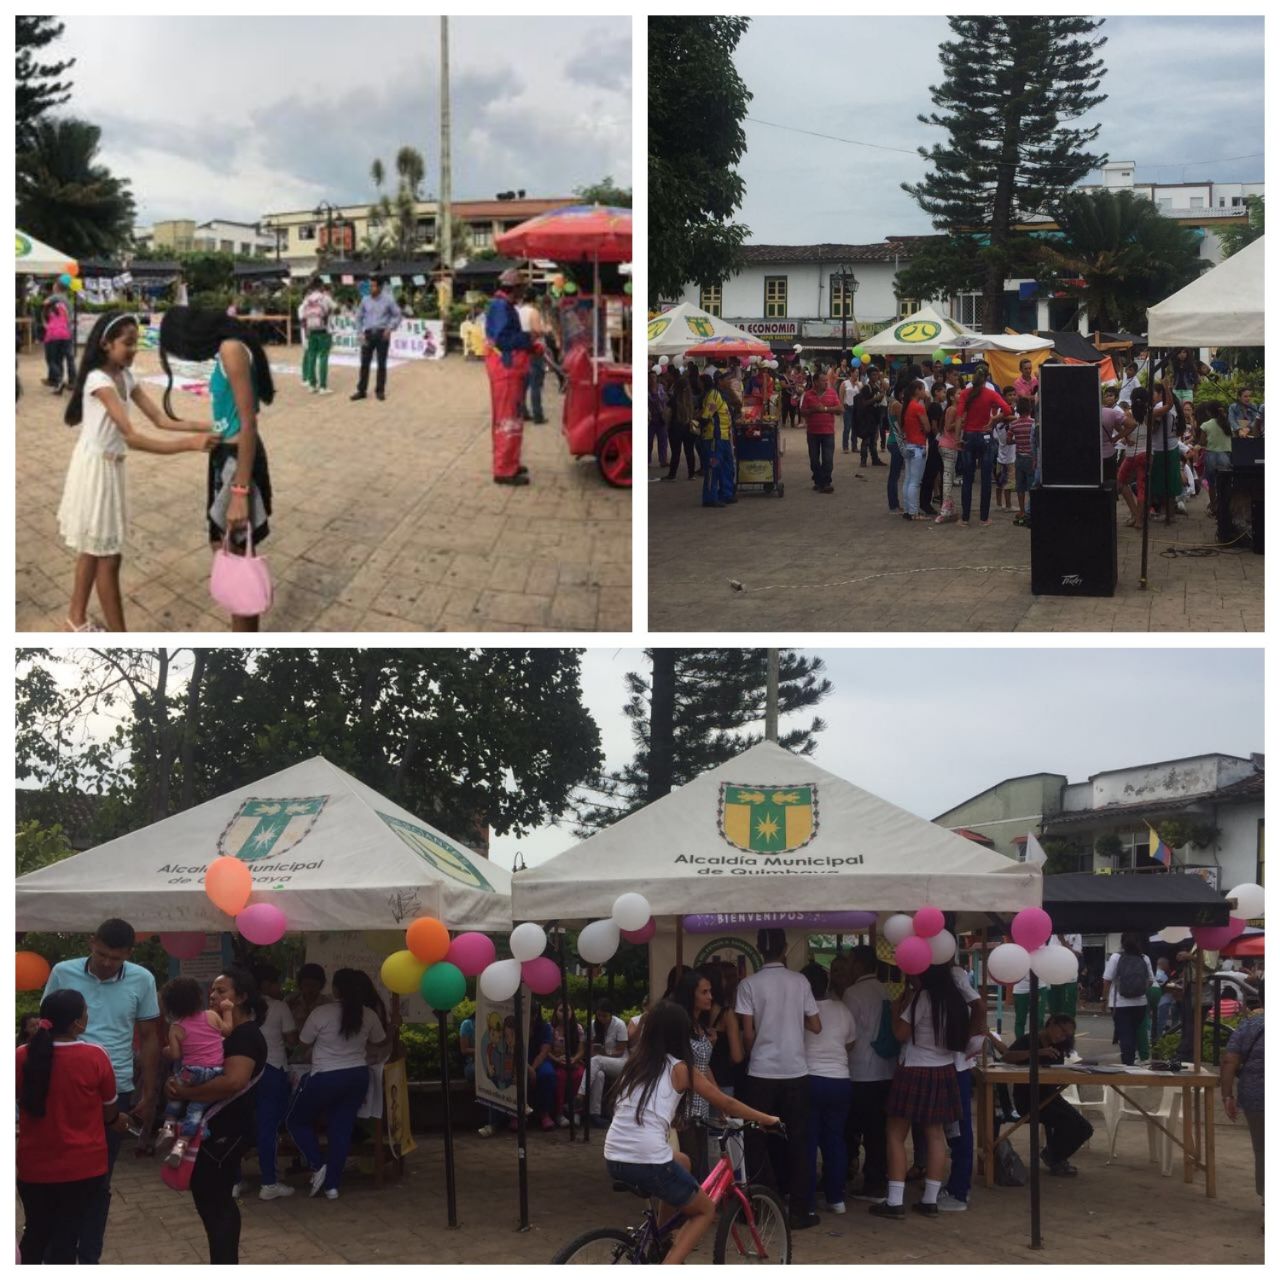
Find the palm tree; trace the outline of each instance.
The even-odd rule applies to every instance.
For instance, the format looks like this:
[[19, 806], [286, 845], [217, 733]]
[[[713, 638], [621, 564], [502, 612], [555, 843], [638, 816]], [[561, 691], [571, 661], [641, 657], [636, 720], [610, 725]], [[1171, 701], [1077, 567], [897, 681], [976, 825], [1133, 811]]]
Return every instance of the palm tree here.
[[74, 257], [107, 257], [130, 244], [135, 208], [128, 180], [115, 177], [106, 167], [96, 162], [102, 130], [86, 121], [72, 118], [38, 121], [34, 128], [31, 147], [17, 156], [17, 225]]
[[356, 256], [361, 259], [377, 261], [389, 257], [395, 246], [393, 241], [385, 232], [369, 230], [361, 241], [356, 250]]
[[[1194, 231], [1161, 214], [1153, 202], [1130, 191], [1072, 191], [1061, 198], [1052, 212], [1061, 234], [1042, 242], [1041, 257], [1050, 270], [1044, 274], [1063, 276], [1082, 283], [1065, 286], [1087, 308], [1090, 329], [1145, 331], [1146, 309], [1196, 278], [1207, 263], [1199, 257], [1199, 241]], [[1045, 281], [1050, 288], [1063, 289], [1062, 279]]]

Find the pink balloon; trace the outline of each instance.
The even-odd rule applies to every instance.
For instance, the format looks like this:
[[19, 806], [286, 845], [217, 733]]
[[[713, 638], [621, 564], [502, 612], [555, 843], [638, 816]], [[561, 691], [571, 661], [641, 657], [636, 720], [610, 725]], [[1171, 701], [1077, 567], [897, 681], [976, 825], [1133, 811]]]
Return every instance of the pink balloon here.
[[176, 959], [183, 960], [195, 959], [205, 948], [205, 934], [193, 932], [160, 933], [161, 945], [167, 954]]
[[445, 959], [448, 963], [452, 963], [467, 977], [477, 976], [497, 958], [495, 944], [487, 935], [476, 932], [468, 932], [457, 935], [453, 940]]
[[1052, 919], [1042, 908], [1031, 907], [1020, 910], [1012, 920], [1011, 932], [1013, 940], [1029, 952], [1033, 952], [1046, 944], [1052, 933]]
[[641, 944], [648, 942], [656, 933], [656, 921], [652, 916], [640, 930], [621, 930], [621, 937], [630, 943]]
[[236, 916], [236, 926], [242, 937], [252, 944], [262, 946], [270, 945], [280, 940], [286, 932], [287, 922], [283, 912], [272, 903], [259, 903], [248, 906]]
[[522, 964], [521, 969], [522, 979], [532, 992], [538, 995], [549, 995], [559, 988], [561, 980], [558, 964], [551, 957], [543, 955]]
[[895, 947], [895, 963], [902, 972], [909, 975], [919, 974], [929, 968], [932, 962], [931, 948], [925, 938], [913, 935], [906, 938]]
[[1190, 930], [1191, 937], [1202, 949], [1214, 951], [1219, 950], [1242, 933], [1247, 924], [1244, 920], [1231, 917], [1226, 926], [1193, 926]]
[[915, 934], [918, 938], [926, 939], [934, 936], [941, 932], [945, 926], [945, 918], [943, 912], [936, 907], [926, 906], [916, 911], [913, 917], [913, 926]]

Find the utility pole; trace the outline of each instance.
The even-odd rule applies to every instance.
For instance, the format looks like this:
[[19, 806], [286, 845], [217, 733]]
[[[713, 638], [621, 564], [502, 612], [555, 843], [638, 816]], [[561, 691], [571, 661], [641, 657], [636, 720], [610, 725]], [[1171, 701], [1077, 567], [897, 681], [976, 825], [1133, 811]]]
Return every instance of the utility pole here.
[[765, 734], [765, 740], [776, 743], [778, 739], [778, 695], [779, 673], [779, 650], [771, 647], [767, 652], [767, 692]]
[[442, 270], [451, 272], [453, 248], [452, 231], [451, 186], [451, 120], [449, 74], [448, 16], [440, 16], [440, 148], [441, 166], [439, 231], [438, 238]]

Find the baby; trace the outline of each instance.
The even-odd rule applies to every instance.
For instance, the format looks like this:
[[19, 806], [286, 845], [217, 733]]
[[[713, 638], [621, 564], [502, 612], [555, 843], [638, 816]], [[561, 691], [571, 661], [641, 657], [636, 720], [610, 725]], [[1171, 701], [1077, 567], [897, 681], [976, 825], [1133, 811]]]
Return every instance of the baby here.
[[[163, 1051], [165, 1057], [174, 1064], [173, 1071], [183, 1085], [199, 1085], [222, 1074], [224, 1058], [222, 1041], [232, 1030], [232, 1002], [226, 1000], [218, 1011], [208, 1008], [204, 991], [196, 979], [179, 977], [170, 981], [161, 991], [161, 1002], [170, 1022], [168, 1039]], [[165, 1162], [178, 1168], [190, 1143], [203, 1130], [203, 1114], [209, 1104], [205, 1102], [172, 1100], [167, 1103], [159, 1141], [174, 1143]]]

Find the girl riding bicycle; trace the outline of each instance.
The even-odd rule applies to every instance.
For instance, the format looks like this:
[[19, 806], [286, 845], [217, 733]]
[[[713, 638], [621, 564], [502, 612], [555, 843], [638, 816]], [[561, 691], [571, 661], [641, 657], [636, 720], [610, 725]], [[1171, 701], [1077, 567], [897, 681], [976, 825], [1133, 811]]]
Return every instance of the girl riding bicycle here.
[[662, 1223], [680, 1213], [689, 1219], [677, 1234], [663, 1263], [677, 1265], [684, 1262], [713, 1221], [717, 1207], [692, 1175], [688, 1156], [673, 1152], [668, 1140], [677, 1112], [687, 1109], [690, 1089], [723, 1113], [770, 1127], [778, 1125], [778, 1118], [752, 1109], [723, 1093], [709, 1078], [692, 1068], [690, 1043], [692, 1032], [691, 1016], [680, 1005], [665, 999], [652, 1008], [644, 1020], [638, 1045], [633, 1047], [615, 1088], [614, 1116], [603, 1149], [610, 1176], [640, 1192], [663, 1201]]

